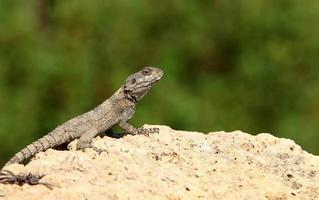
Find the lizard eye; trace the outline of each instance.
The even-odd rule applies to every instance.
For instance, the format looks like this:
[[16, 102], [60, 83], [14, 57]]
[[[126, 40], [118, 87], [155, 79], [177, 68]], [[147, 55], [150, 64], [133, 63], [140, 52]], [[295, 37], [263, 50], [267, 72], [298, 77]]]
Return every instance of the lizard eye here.
[[143, 75], [149, 75], [150, 73], [150, 69], [145, 69], [142, 71]]

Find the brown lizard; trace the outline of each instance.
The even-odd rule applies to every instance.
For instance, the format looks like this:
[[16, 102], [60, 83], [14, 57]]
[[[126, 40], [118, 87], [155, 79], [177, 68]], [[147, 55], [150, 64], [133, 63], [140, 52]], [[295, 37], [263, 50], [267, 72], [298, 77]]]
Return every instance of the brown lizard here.
[[153, 129], [135, 128], [127, 122], [134, 114], [135, 112], [137, 102], [141, 100], [151, 88], [155, 82], [159, 81], [163, 75], [163, 70], [153, 67], [146, 67], [141, 70], [129, 76], [123, 86], [114, 93], [111, 97], [107, 99], [101, 104], [92, 110], [76, 117], [62, 124], [46, 135], [24, 148], [13, 156], [5, 165], [6, 166], [15, 163], [19, 163], [33, 156], [37, 153], [45, 151], [50, 148], [56, 147], [62, 144], [67, 143], [75, 139], [79, 138], [76, 147], [77, 149], [82, 150], [86, 148], [93, 147], [90, 142], [97, 134], [105, 132], [115, 125], [118, 125], [128, 133], [133, 135], [138, 134], [146, 134], [158, 132], [158, 129], [154, 128]]

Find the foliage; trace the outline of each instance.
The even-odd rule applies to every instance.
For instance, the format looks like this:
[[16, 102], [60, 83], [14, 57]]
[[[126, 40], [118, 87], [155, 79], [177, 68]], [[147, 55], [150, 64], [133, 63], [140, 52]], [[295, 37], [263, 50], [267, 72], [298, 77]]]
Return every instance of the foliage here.
[[3, 142], [0, 148], [0, 155], [2, 162], [22, 147], [53, 129], [57, 125], [94, 107], [114, 92], [123, 82], [127, 75], [147, 65], [159, 66], [165, 70], [165, 77], [138, 106], [137, 112], [132, 123], [138, 126], [144, 123], [155, 124], [165, 124], [177, 129], [205, 131], [225, 130], [229, 131], [239, 129], [250, 133], [269, 132], [279, 136], [293, 139], [307, 150], [313, 153], [319, 154], [319, 143], [317, 139], [319, 111], [319, 42], [318, 38], [319, 2], [313, 1], [282, 0], [202, 1], [135, 1], [37, 0], [29, 1], [1, 0], [0, 5], [0, 137]]

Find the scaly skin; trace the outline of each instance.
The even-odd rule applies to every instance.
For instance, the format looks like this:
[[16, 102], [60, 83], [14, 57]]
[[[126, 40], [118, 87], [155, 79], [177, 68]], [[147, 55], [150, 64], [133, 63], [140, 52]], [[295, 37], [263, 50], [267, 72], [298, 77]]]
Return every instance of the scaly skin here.
[[138, 129], [130, 125], [127, 121], [134, 115], [137, 102], [142, 99], [149, 90], [150, 90], [154, 83], [161, 79], [163, 75], [163, 71], [160, 69], [152, 67], [146, 67], [141, 70], [129, 76], [124, 85], [119, 89], [108, 99], [94, 109], [88, 112], [74, 118], [62, 124], [46, 135], [24, 148], [13, 156], [5, 165], [6, 166], [16, 163], [20, 163], [25, 160], [35, 155], [35, 154], [71, 141], [78, 138], [77, 149], [84, 149], [90, 147], [92, 147], [90, 143], [97, 134], [104, 132], [117, 124], [129, 134], [146, 134], [159, 131], [156, 129]]

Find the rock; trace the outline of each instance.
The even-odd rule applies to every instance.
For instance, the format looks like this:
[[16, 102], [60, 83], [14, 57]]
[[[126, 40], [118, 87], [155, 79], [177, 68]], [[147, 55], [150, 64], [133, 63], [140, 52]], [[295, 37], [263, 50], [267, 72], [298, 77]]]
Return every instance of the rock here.
[[[52, 190], [43, 185], [8, 185], [0, 184], [0, 195], [4, 195], [1, 199], [89, 199], [168, 199], [172, 200], [185, 199], [256, 199], [275, 200], [298, 199], [319, 199], [319, 158], [304, 151], [291, 140], [277, 138], [269, 134], [261, 134], [254, 136], [239, 131], [229, 132], [213, 132], [206, 134], [195, 132], [177, 131], [165, 126], [150, 126], [160, 128], [160, 134], [155, 134], [148, 136], [127, 136], [118, 139], [107, 137], [93, 139], [93, 143], [96, 147], [107, 150], [99, 154], [91, 149], [84, 151], [64, 151], [50, 150], [37, 154], [33, 160], [25, 166], [17, 164], [6, 167], [15, 173], [30, 173], [45, 175], [40, 181], [52, 184]], [[68, 145], [72, 150], [76, 141]]]

